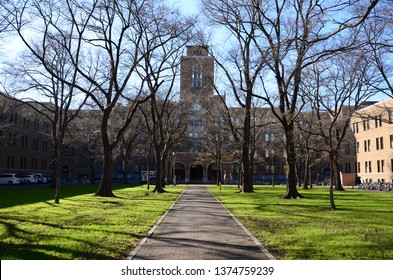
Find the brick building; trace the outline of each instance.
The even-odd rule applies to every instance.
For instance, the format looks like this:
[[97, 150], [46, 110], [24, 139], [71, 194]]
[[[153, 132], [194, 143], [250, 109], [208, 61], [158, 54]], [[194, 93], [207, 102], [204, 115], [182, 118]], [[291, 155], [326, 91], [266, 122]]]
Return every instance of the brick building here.
[[50, 133], [51, 133], [51, 127], [47, 120], [44, 119], [41, 114], [37, 113], [27, 104], [8, 99], [0, 94], [0, 173], [7, 172], [25, 173], [30, 172], [41, 173], [47, 175], [51, 175], [51, 162], [52, 156], [51, 151], [52, 145]]

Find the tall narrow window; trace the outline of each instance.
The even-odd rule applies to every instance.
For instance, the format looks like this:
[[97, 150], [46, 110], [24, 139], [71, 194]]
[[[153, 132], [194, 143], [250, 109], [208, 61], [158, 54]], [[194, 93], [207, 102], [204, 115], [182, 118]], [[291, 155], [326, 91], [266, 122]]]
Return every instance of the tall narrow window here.
[[390, 136], [390, 148], [393, 148], [393, 134], [391, 135]]
[[203, 77], [202, 72], [202, 65], [198, 64], [192, 64], [191, 67], [192, 68], [191, 70], [192, 88], [202, 88], [203, 85], [202, 80]]

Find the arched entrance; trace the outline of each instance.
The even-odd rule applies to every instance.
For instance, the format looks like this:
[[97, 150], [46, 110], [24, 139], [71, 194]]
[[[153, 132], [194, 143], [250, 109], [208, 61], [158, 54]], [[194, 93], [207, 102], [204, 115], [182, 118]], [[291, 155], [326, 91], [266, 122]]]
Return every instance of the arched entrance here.
[[190, 181], [203, 181], [204, 178], [203, 173], [204, 170], [202, 164], [198, 163], [194, 163], [190, 165]]
[[70, 180], [70, 176], [71, 170], [69, 166], [67, 165], [63, 165], [61, 171], [61, 177], [63, 182], [66, 182]]
[[176, 162], [176, 163], [172, 165], [172, 171], [171, 169], [172, 177], [171, 175], [172, 179], [173, 179], [175, 175], [178, 182], [181, 181], [185, 181], [185, 174], [186, 168], [184, 164], [185, 163], [180, 162]]
[[208, 167], [207, 173], [207, 177], [208, 181], [215, 181], [217, 180], [218, 172], [218, 168], [216, 163], [211, 163]]

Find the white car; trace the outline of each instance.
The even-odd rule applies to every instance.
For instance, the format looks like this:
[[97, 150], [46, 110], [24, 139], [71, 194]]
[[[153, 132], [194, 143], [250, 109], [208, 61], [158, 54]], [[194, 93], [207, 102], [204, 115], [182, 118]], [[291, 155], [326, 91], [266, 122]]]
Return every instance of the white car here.
[[20, 180], [17, 174], [15, 173], [4, 173], [0, 174], [0, 186], [1, 184], [12, 185], [19, 184], [20, 182]]
[[23, 184], [33, 184], [37, 183], [37, 180], [35, 176], [33, 175], [25, 174], [27, 175], [21, 175], [19, 176], [20, 180], [20, 183]]

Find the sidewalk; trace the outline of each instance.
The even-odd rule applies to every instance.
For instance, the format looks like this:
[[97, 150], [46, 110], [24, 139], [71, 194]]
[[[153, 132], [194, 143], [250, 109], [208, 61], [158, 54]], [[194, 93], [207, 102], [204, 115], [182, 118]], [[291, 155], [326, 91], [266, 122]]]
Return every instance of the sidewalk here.
[[160, 221], [140, 243], [128, 257], [128, 259], [143, 260], [209, 260], [214, 259], [218, 260], [251, 259], [275, 259], [237, 220], [204, 186], [189, 186], [189, 187]]

